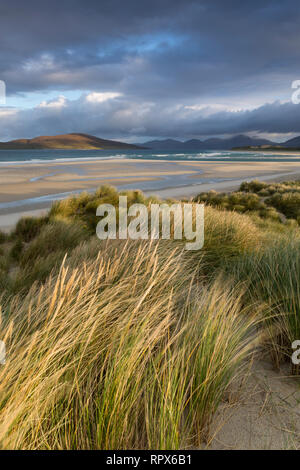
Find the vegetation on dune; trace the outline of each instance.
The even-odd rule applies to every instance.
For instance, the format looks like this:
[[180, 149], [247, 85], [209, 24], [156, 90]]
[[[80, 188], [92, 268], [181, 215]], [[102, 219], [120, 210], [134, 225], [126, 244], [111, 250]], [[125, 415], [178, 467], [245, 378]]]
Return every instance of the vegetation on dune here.
[[264, 182], [254, 181], [242, 183], [238, 192], [226, 193], [218, 193], [214, 190], [207, 193], [200, 193], [195, 199], [195, 201], [205, 203], [221, 209], [250, 214], [255, 214], [263, 218], [286, 223], [286, 218], [296, 222], [300, 225], [300, 182], [296, 181], [288, 181], [281, 183], [273, 183], [269, 184]]
[[285, 194], [280, 193], [276, 193], [270, 197], [266, 199], [266, 203], [274, 207], [283, 213], [286, 217], [290, 219], [295, 219], [300, 225], [300, 189], [299, 192], [292, 192]]
[[[46, 218], [21, 220], [12, 234], [0, 236], [0, 313], [0, 339], [6, 342], [8, 360], [0, 369], [0, 449], [92, 449], [141, 448], [173, 449], [197, 446], [209, 436], [210, 422], [225, 394], [248, 366], [247, 361], [257, 348], [257, 338], [264, 338], [259, 347], [266, 347], [276, 365], [291, 358], [291, 342], [300, 338], [300, 232], [297, 224], [284, 221], [268, 198], [297, 194], [298, 182], [282, 183], [287, 192], [276, 186], [275, 193], [266, 183], [252, 182], [241, 186], [240, 191], [227, 195], [212, 193], [198, 196], [196, 200], [205, 201], [205, 244], [201, 251], [185, 251], [184, 240], [118, 240], [100, 241], [95, 235], [96, 209], [100, 203], [111, 203], [117, 208], [119, 195], [114, 188], [103, 186], [93, 194], [85, 193], [54, 204]], [[128, 205], [139, 202], [149, 205], [155, 198], [146, 198], [140, 191], [127, 191]], [[287, 216], [287, 204], [279, 212]], [[298, 369], [294, 367], [291, 372], [298, 374]]]
[[183, 250], [163, 246], [162, 241], [151, 244], [145, 242], [133, 243], [118, 242], [102, 246], [97, 258], [76, 266], [77, 258], [72, 256], [72, 270], [66, 263], [57, 275], [50, 277], [42, 288], [34, 286], [25, 298], [15, 296], [13, 302], [4, 303], [1, 334], [7, 344], [10, 359], [0, 372], [1, 419], [0, 440], [3, 448], [177, 448], [198, 444], [206, 431], [211, 418], [228, 386], [235, 376], [242, 360], [249, 354], [251, 342], [250, 328], [253, 322], [242, 310], [240, 299], [229, 286], [225, 286], [218, 280], [208, 286], [199, 285], [192, 291], [193, 271]]
[[247, 282], [247, 302], [259, 301], [264, 307], [267, 329], [269, 336], [271, 353], [276, 365], [285, 360], [289, 360], [293, 352], [291, 346], [293, 341], [300, 338], [300, 238], [290, 237], [278, 239], [263, 250], [242, 256], [234, 266], [234, 275], [238, 282]]
[[254, 180], [250, 182], [243, 182], [240, 187], [240, 191], [253, 193], [257, 193], [261, 195], [267, 196], [276, 193], [284, 193], [296, 191], [300, 191], [300, 181], [286, 181], [279, 183], [268, 183], [257, 180]]
[[49, 221], [49, 217], [42, 217], [38, 218], [30, 217], [22, 217], [16, 225], [15, 231], [14, 233], [16, 237], [24, 242], [30, 242], [34, 238], [40, 233], [42, 227]]
[[7, 239], [7, 236], [4, 232], [0, 231], [0, 245], [4, 243]]

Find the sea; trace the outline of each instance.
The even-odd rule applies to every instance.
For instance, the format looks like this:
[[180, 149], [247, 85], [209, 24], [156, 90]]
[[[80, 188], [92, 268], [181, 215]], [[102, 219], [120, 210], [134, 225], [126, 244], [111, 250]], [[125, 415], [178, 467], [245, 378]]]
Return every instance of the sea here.
[[182, 161], [187, 161], [191, 160], [200, 161], [233, 161], [238, 162], [253, 161], [296, 162], [300, 160], [300, 157], [296, 155], [281, 155], [275, 152], [257, 152], [253, 151], [246, 152], [222, 150], [211, 150], [191, 151], [187, 152], [179, 151], [133, 150], [51, 150], [47, 149], [39, 150], [36, 149], [32, 150], [0, 150], [0, 163], [11, 164], [21, 163], [23, 164], [59, 162], [80, 161], [88, 160], [119, 159], [159, 160]]

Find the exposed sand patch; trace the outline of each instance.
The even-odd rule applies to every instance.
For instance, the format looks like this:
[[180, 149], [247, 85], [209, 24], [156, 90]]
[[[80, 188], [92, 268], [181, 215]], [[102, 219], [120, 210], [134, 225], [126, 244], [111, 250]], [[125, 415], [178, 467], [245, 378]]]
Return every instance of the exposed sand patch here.
[[240, 396], [229, 399], [219, 407], [211, 428], [211, 437], [206, 447], [210, 449], [260, 450], [267, 449], [300, 449], [300, 378], [290, 377], [290, 366], [283, 366], [280, 371], [275, 371], [270, 363], [264, 360], [256, 360], [241, 390]]
[[16, 212], [8, 214], [0, 215], [0, 225], [1, 231], [8, 232], [13, 228], [21, 217], [40, 217], [46, 214], [47, 213], [47, 209], [38, 209], [36, 210], [31, 210], [19, 212]]
[[237, 179], [233, 179], [228, 181], [213, 182], [200, 184], [193, 184], [192, 186], [162, 189], [157, 191], [153, 191], [152, 193], [162, 198], [189, 198], [195, 196], [201, 192], [206, 192], [211, 190], [215, 190], [221, 192], [229, 192], [238, 189], [241, 183], [245, 181], [250, 181], [254, 179], [262, 181], [273, 181], [273, 182], [286, 180], [289, 179], [300, 179], [300, 169], [285, 173], [277, 173], [258, 175], [256, 174]]
[[[117, 159], [111, 160], [77, 162], [18, 164], [9, 165], [1, 164], [0, 169], [0, 202], [11, 201], [74, 190], [82, 190], [95, 187], [105, 183], [122, 185], [131, 182], [136, 183], [138, 189], [140, 181], [151, 181], [168, 176], [169, 178], [163, 190], [170, 187], [176, 188], [176, 176], [185, 175], [190, 175], [191, 185], [195, 178], [208, 179], [207, 184], [211, 184], [211, 179], [232, 179], [241, 181], [250, 177], [276, 175], [276, 173], [291, 173], [296, 171], [300, 172], [300, 163], [288, 162], [193, 162], [134, 160]], [[198, 193], [200, 188], [187, 185], [180, 192], [179, 196], [187, 196]], [[221, 188], [217, 183], [213, 183], [214, 189]], [[205, 180], [203, 185], [199, 185], [206, 191]], [[174, 176], [174, 185], [171, 180], [170, 176]], [[176, 191], [171, 196], [177, 195]], [[170, 197], [167, 193], [165, 197]]]
[[[112, 160], [102, 160], [59, 162], [49, 162], [26, 164], [0, 164], [0, 204], [11, 203], [9, 207], [1, 206], [0, 211], [0, 227], [8, 227], [9, 219], [1, 216], [12, 214], [13, 225], [23, 211], [49, 208], [51, 204], [50, 200], [44, 201], [36, 198], [63, 193], [86, 190], [92, 190], [103, 184], [110, 184], [116, 186], [121, 190], [124, 185], [130, 185], [135, 189], [142, 189], [148, 195], [156, 195], [162, 198], [190, 198], [203, 191], [214, 189], [218, 191], [229, 191], [237, 189], [243, 181], [256, 178], [267, 181], [277, 181], [300, 178], [300, 162], [256, 162], [166, 161], [119, 159]], [[13, 203], [19, 201], [24, 201], [23, 206]], [[145, 190], [142, 183], [147, 183]]]

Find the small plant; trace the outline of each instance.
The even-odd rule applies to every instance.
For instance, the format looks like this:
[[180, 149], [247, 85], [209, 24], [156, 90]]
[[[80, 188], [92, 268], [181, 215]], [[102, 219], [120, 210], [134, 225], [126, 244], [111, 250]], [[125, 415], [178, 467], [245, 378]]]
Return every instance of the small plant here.
[[82, 241], [88, 237], [87, 233], [82, 226], [77, 223], [67, 223], [60, 221], [53, 222], [46, 225], [42, 228], [38, 236], [34, 238], [24, 251], [20, 260], [22, 266], [34, 263], [38, 258], [45, 257], [52, 253], [61, 251], [68, 252], [76, 246]]
[[6, 242], [8, 238], [8, 235], [1, 231], [0, 232], [0, 244], [2, 244]]
[[38, 218], [32, 217], [24, 217], [19, 220], [14, 231], [14, 235], [21, 239], [23, 242], [28, 243], [39, 234], [43, 226], [47, 224], [48, 220], [47, 216]]
[[21, 239], [17, 239], [17, 240], [12, 247], [10, 251], [10, 257], [15, 261], [19, 261], [20, 258], [23, 251], [24, 245]]
[[266, 316], [265, 326], [269, 332], [271, 355], [277, 366], [284, 360], [289, 361], [292, 353], [291, 346], [293, 341], [300, 338], [300, 239], [293, 239], [282, 238], [256, 253], [247, 254], [239, 259], [235, 265], [230, 267], [231, 272], [234, 272], [238, 282], [247, 282], [247, 302], [258, 302], [265, 306]]
[[300, 192], [290, 192], [288, 193], [276, 193], [270, 197], [266, 199], [266, 203], [271, 206], [276, 208], [284, 214], [287, 218], [291, 218], [296, 219], [300, 216]]

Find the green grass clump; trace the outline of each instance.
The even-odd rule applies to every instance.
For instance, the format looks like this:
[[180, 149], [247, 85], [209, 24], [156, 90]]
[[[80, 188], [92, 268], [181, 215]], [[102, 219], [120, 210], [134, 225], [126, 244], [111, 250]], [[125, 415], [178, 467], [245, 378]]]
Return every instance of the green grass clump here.
[[250, 182], [245, 182], [240, 185], [240, 191], [251, 193], [256, 193], [262, 196], [270, 196], [276, 193], [282, 193], [295, 192], [300, 191], [300, 181], [285, 181], [281, 183], [270, 183], [262, 182], [258, 180], [254, 180]]
[[271, 206], [274, 207], [283, 213], [287, 218], [300, 219], [300, 191], [298, 192], [292, 192], [280, 194], [281, 193], [276, 193], [268, 198], [266, 199], [266, 203]]
[[250, 182], [243, 182], [240, 186], [240, 191], [250, 193], [258, 193], [261, 191], [266, 191], [269, 185], [267, 184], [269, 183], [262, 182], [258, 180], [254, 180]]
[[293, 341], [300, 338], [300, 238], [289, 238], [281, 237], [271, 244], [255, 253], [249, 253], [239, 259], [235, 266], [230, 268], [238, 282], [245, 282], [247, 286], [247, 302], [258, 302], [265, 306], [266, 316], [266, 325], [270, 334], [272, 356], [278, 366], [282, 360], [290, 360], [292, 352], [291, 345]]
[[0, 244], [2, 244], [6, 242], [8, 238], [8, 235], [2, 231], [0, 231]]
[[88, 236], [84, 228], [78, 224], [74, 223], [68, 223], [60, 221], [52, 222], [43, 227], [37, 237], [32, 240], [25, 249], [20, 259], [20, 264], [23, 266], [34, 263], [39, 258], [45, 257], [56, 252], [67, 252], [72, 249]]
[[24, 244], [21, 239], [17, 239], [11, 248], [10, 253], [10, 255], [11, 259], [18, 262], [20, 259], [24, 248]]
[[268, 218], [279, 221], [281, 220], [279, 215], [274, 207], [270, 207], [261, 199], [260, 195], [247, 192], [242, 192], [222, 193], [218, 193], [215, 191], [210, 191], [207, 193], [201, 193], [193, 200], [196, 202], [203, 202], [208, 205], [224, 210], [248, 214], [256, 214], [263, 218]]
[[142, 203], [147, 205], [151, 199], [146, 198], [141, 191], [126, 191], [118, 193], [114, 187], [107, 185], [103, 185], [93, 193], [84, 192], [79, 195], [73, 196], [64, 200], [54, 203], [49, 213], [49, 218], [52, 220], [75, 220], [84, 225], [91, 234], [95, 233], [97, 223], [99, 222], [99, 218], [96, 217], [96, 211], [98, 206], [102, 204], [111, 204], [117, 208], [119, 203], [119, 195], [127, 195], [128, 208], [129, 206], [135, 203]]
[[245, 182], [240, 185], [240, 190], [236, 192], [226, 193], [218, 193], [214, 190], [207, 193], [200, 193], [194, 200], [197, 202], [204, 202], [209, 205], [226, 210], [257, 215], [265, 219], [269, 219], [283, 223], [289, 223], [286, 219], [293, 219], [300, 224], [300, 181], [288, 181], [281, 183], [272, 183], [270, 184], [255, 180], [250, 182]]
[[257, 211], [262, 209], [266, 209], [266, 205], [260, 201], [260, 197], [255, 194], [251, 194], [240, 192], [235, 192], [227, 194], [225, 193], [218, 193], [215, 191], [210, 191], [207, 193], [200, 193], [195, 199], [196, 202], [204, 202], [208, 204], [216, 207], [225, 208], [229, 210], [234, 210], [238, 212]]
[[13, 235], [21, 239], [25, 243], [29, 242], [39, 234], [43, 226], [47, 225], [48, 219], [48, 215], [44, 217], [37, 218], [33, 217], [24, 217], [19, 220], [14, 231]]
[[205, 231], [204, 246], [197, 256], [203, 256], [208, 270], [214, 275], [214, 270], [223, 265], [226, 260], [233, 260], [245, 253], [252, 253], [259, 247], [263, 237], [263, 233], [259, 230], [254, 222], [248, 216], [239, 214], [234, 212], [221, 211], [208, 206], [205, 206]]
[[0, 251], [0, 270], [5, 271], [7, 271], [9, 264], [9, 262], [6, 256], [4, 256]]
[[21, 265], [14, 275], [13, 279], [9, 286], [11, 293], [15, 294], [27, 292], [31, 287], [35, 283], [44, 283], [52, 272], [58, 272], [61, 264], [65, 256], [65, 251], [55, 251], [52, 253], [50, 253], [46, 256], [39, 257], [32, 261], [32, 263], [28, 263]]

